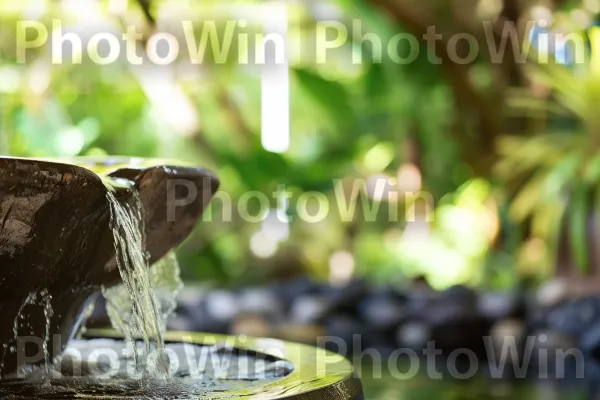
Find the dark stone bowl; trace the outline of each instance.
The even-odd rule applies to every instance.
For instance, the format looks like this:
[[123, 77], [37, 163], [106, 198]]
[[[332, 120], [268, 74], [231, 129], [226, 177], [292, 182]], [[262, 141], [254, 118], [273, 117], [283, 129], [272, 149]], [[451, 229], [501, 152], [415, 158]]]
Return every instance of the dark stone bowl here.
[[[109, 163], [91, 159], [76, 159], [75, 163], [86, 167], [69, 163], [18, 158], [0, 157], [0, 344], [0, 375], [4, 377], [17, 371], [23, 360], [41, 349], [40, 343], [51, 338], [54, 345], [47, 348], [50, 359], [59, 354], [78, 329], [86, 306], [103, 285], [111, 285], [119, 282], [112, 233], [109, 226], [110, 213], [106, 187], [102, 180], [118, 178], [129, 181], [136, 189], [132, 190], [125, 185], [117, 187], [115, 195], [120, 201], [133, 201], [137, 191], [142, 204], [146, 238], [146, 249], [150, 256], [150, 262], [156, 261], [188, 236], [219, 186], [217, 178], [209, 172], [198, 168], [172, 165], [153, 165], [149, 163], [128, 163], [126, 159], [111, 159]], [[18, 339], [28, 342], [27, 346], [18, 346]], [[102, 169], [104, 178], [91, 169]]]
[[[96, 351], [108, 354], [115, 348], [110, 339], [122, 339], [112, 331], [86, 332], [86, 339], [71, 342], [84, 351], [75, 351], [80, 361], [74, 363], [62, 358], [57, 364], [64, 375], [48, 382], [15, 380], [0, 382], [0, 398], [13, 395], [23, 400], [46, 399], [72, 399], [84, 397], [91, 400], [114, 399], [154, 399], [169, 400], [202, 399], [224, 400], [228, 399], [299, 400], [364, 400], [362, 385], [350, 361], [339, 355], [317, 347], [271, 339], [186, 332], [168, 332], [164, 338], [168, 348], [172, 344], [172, 363], [177, 367], [173, 379], [165, 381], [147, 381], [142, 385], [128, 377], [125, 363], [115, 363], [109, 380], [87, 379], [96, 373], [99, 360], [90, 360], [90, 353]], [[263, 360], [262, 366], [247, 361], [235, 362], [235, 356], [245, 356], [251, 359]], [[213, 353], [201, 355], [190, 347], [201, 346]], [[197, 375], [177, 372], [188, 371], [193, 364]], [[257, 375], [266, 375], [260, 371], [266, 372], [267, 378], [256, 378]], [[115, 358], [121, 353], [116, 350]]]

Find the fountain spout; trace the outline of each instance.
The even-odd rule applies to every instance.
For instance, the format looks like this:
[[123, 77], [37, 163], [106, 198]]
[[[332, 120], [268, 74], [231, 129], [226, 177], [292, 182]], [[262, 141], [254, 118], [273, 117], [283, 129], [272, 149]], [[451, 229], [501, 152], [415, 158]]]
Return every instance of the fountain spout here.
[[[103, 286], [114, 285], [120, 281], [116, 260], [112, 233], [109, 226], [110, 216], [106, 180], [114, 182], [127, 181], [125, 185], [113, 184], [115, 197], [123, 201], [140, 200], [146, 239], [146, 250], [152, 263], [180, 244], [190, 233], [218, 188], [219, 182], [215, 176], [203, 169], [164, 164], [160, 165], [132, 164], [123, 159], [100, 163], [96, 160], [79, 159], [76, 164], [0, 156], [0, 376], [11, 376], [25, 365], [42, 364], [58, 356], [78, 330], [86, 307]], [[103, 177], [92, 171], [100, 167], [104, 170]]]

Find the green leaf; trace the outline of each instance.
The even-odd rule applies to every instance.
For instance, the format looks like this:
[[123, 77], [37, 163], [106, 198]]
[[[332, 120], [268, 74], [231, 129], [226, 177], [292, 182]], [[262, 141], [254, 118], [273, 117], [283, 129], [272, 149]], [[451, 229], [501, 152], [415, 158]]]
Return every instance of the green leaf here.
[[564, 108], [554, 103], [544, 99], [540, 99], [523, 96], [516, 96], [507, 98], [507, 104], [508, 112], [513, 116], [531, 116], [532, 113], [548, 113], [558, 115], [570, 115], [570, 113]]
[[581, 118], [586, 119], [588, 108], [587, 100], [585, 94], [587, 87], [583, 80], [575, 76], [572, 71], [563, 66], [555, 65], [542, 65], [538, 64], [535, 68], [529, 69], [534, 80], [539, 81], [548, 87], [555, 90], [555, 96], [558, 102]]
[[577, 266], [583, 274], [587, 274], [589, 267], [587, 239], [587, 219], [590, 210], [587, 193], [584, 185], [577, 185], [572, 193], [571, 201], [569, 205], [570, 210], [569, 221], [569, 231], [570, 243]]
[[369, 67], [364, 77], [365, 94], [370, 98], [368, 99], [377, 101], [389, 94], [391, 87], [386, 77], [384, 68], [381, 64], [373, 63]]
[[548, 168], [554, 165], [564, 156], [561, 150], [560, 135], [548, 134], [529, 138], [524, 138], [508, 136], [502, 137], [498, 140], [498, 153], [504, 157], [496, 164], [495, 171], [498, 176], [508, 179], [513, 178], [528, 171], [538, 169], [545, 167]]
[[582, 163], [583, 159], [583, 154], [579, 151], [570, 153], [559, 162], [556, 165], [550, 172], [548, 176], [548, 185], [547, 189], [557, 194], [560, 189], [568, 184], [572, 181], [577, 178], [577, 174]]
[[596, 238], [593, 242], [593, 246], [597, 246], [598, 240], [598, 236], [600, 233], [600, 185], [593, 185], [592, 188], [594, 203], [590, 208], [590, 215], [593, 219], [593, 229], [591, 233], [593, 238]]
[[349, 100], [351, 96], [346, 87], [339, 82], [328, 80], [317, 74], [307, 69], [297, 68], [294, 71], [297, 79], [304, 88], [326, 112], [339, 127], [348, 127], [353, 126], [356, 120], [356, 113]]
[[569, 205], [570, 210], [569, 221], [569, 240], [575, 261], [578, 267], [583, 274], [587, 273], [589, 269], [588, 261], [587, 232], [587, 218], [590, 210], [588, 202], [588, 197], [584, 185], [576, 185], [572, 193], [571, 201]]
[[561, 191], [577, 178], [577, 173], [581, 164], [582, 157], [579, 151], [566, 156], [552, 168], [548, 172], [548, 168], [538, 168], [536, 173], [527, 182], [515, 197], [511, 205], [510, 212], [511, 217], [516, 221], [522, 221], [529, 216], [538, 208], [547, 201], [560, 195]]
[[600, 178], [600, 154], [593, 157], [588, 163], [584, 171], [584, 175], [583, 177], [585, 182], [591, 184], [596, 184]]
[[521, 222], [531, 214], [542, 201], [542, 195], [547, 179], [547, 174], [542, 171], [539, 172], [527, 182], [525, 186], [518, 192], [510, 206], [509, 215], [512, 220], [517, 222]]

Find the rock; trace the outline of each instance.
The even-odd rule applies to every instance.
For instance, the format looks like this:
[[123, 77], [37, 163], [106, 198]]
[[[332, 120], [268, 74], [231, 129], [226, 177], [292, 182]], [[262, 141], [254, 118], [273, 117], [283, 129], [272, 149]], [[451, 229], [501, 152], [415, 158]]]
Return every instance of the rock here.
[[495, 342], [501, 342], [505, 338], [510, 338], [515, 340], [515, 342], [522, 342], [525, 337], [526, 333], [526, 329], [524, 324], [521, 320], [515, 319], [505, 319], [496, 322], [490, 330], [490, 335], [491, 339]]
[[201, 301], [209, 292], [206, 288], [200, 286], [186, 285], [177, 293], [176, 299], [178, 306], [185, 308], [190, 308], [197, 307]]
[[410, 283], [412, 289], [415, 290], [424, 290], [431, 291], [433, 290], [431, 286], [430, 286], [426, 277], [421, 275], [422, 276], [417, 276], [412, 279]]
[[467, 308], [459, 304], [451, 302], [444, 302], [440, 300], [440, 301], [430, 304], [428, 308], [421, 314], [421, 318], [427, 321], [433, 326], [438, 326], [453, 323], [460, 320], [473, 319], [480, 316], [479, 314], [473, 311], [473, 307]]
[[477, 301], [477, 308], [479, 313], [483, 316], [491, 320], [498, 320], [506, 318], [516, 317], [524, 313], [522, 311], [521, 299], [518, 293], [510, 292], [484, 292], [479, 295]]
[[330, 303], [323, 295], [308, 294], [299, 297], [294, 301], [289, 313], [289, 320], [294, 323], [310, 324], [320, 322], [326, 316], [330, 309]]
[[484, 337], [488, 335], [489, 331], [489, 323], [480, 317], [474, 316], [465, 316], [448, 322], [443, 324], [436, 325], [432, 327], [432, 336], [436, 343], [436, 346], [446, 354], [457, 349], [468, 349], [473, 351], [479, 355], [485, 355], [485, 346]]
[[[533, 351], [530, 358], [530, 367], [528, 371], [532, 377], [547, 377], [551, 379], [560, 379], [561, 384], [565, 383], [565, 377], [574, 374], [578, 368], [584, 372], [587, 368], [584, 354], [578, 346], [577, 339], [564, 333], [548, 330], [542, 330], [529, 337], [533, 342]], [[581, 379], [578, 379], [579, 383], [581, 383]]]
[[242, 313], [260, 314], [270, 318], [278, 319], [282, 317], [283, 311], [278, 300], [273, 293], [267, 289], [261, 288], [257, 288], [253, 289], [247, 289], [241, 292], [237, 300]]
[[396, 336], [397, 327], [384, 331], [373, 329], [367, 325], [363, 327], [363, 334], [362, 343], [364, 347], [363, 349], [374, 349], [379, 352], [382, 356], [390, 354], [393, 350], [397, 349]]
[[538, 306], [549, 308], [557, 305], [568, 300], [570, 296], [569, 284], [565, 279], [555, 278], [546, 283], [539, 288], [536, 294], [536, 297]]
[[526, 326], [528, 332], [532, 332], [542, 330], [547, 328], [547, 319], [550, 312], [551, 308], [540, 307], [537, 298], [537, 293], [533, 293], [529, 292], [524, 295], [525, 316]]
[[331, 305], [333, 312], [342, 313], [349, 313], [353, 314], [356, 313], [358, 305], [368, 294], [369, 290], [367, 283], [364, 279], [355, 279], [345, 285], [341, 286], [334, 286], [330, 287], [326, 290], [325, 295], [328, 299]]
[[206, 305], [206, 294], [201, 288], [185, 287], [178, 293], [177, 300], [177, 307], [175, 311], [174, 321], [169, 322], [181, 327], [187, 326], [186, 330], [188, 330], [217, 333], [224, 332], [228, 329], [228, 321], [220, 322], [218, 318], [216, 320], [208, 311]]
[[526, 334], [526, 329], [524, 324], [522, 321], [515, 319], [505, 319], [496, 322], [490, 330], [491, 350], [490, 348], [486, 349], [488, 359], [492, 354], [488, 353], [493, 350], [493, 360], [495, 360], [496, 365], [511, 364], [515, 361], [519, 361], [513, 359], [510, 351], [503, 351], [503, 349], [509, 350], [514, 347], [517, 351], [519, 355], [522, 354], [522, 351]]
[[199, 288], [191, 287], [183, 287], [179, 292], [176, 299], [177, 305], [177, 312], [182, 313], [186, 315], [193, 315], [198, 309], [201, 305], [206, 294], [206, 293]]
[[408, 318], [409, 313], [405, 306], [402, 303], [396, 299], [388, 296], [380, 296], [376, 297], [370, 297], [362, 301], [359, 305], [359, 315], [366, 324], [376, 330], [385, 330], [399, 326], [401, 322]]
[[213, 333], [228, 333], [230, 325], [233, 320], [240, 312], [239, 304], [234, 294], [224, 290], [214, 290], [207, 293], [203, 296], [200, 295], [198, 300], [194, 299], [194, 294], [190, 293], [181, 297], [176, 313], [181, 318], [186, 318], [190, 320], [194, 331], [208, 332]]
[[407, 297], [405, 293], [394, 287], [389, 284], [375, 284], [377, 285], [370, 286], [367, 293], [368, 298], [377, 298], [392, 299], [400, 303], [404, 303], [407, 301]]
[[167, 322], [167, 326], [168, 330], [173, 331], [193, 331], [195, 327], [194, 328], [193, 322], [191, 319], [181, 315], [172, 315]]
[[550, 311], [547, 317], [547, 324], [550, 329], [576, 337], [578, 337], [588, 330], [598, 316], [598, 307], [597, 300], [592, 298], [586, 298], [584, 299], [572, 300], [556, 307]]
[[439, 295], [440, 294], [436, 292], [425, 282], [420, 281], [416, 284], [413, 284], [409, 291], [406, 294], [406, 305], [407, 307], [415, 317], [418, 317], [429, 308]]
[[230, 334], [235, 335], [245, 335], [253, 337], [268, 337], [272, 336], [273, 331], [269, 322], [264, 316], [255, 314], [240, 314], [233, 321], [230, 328]]
[[441, 298], [433, 303], [422, 313], [422, 317], [432, 328], [431, 334], [436, 343], [437, 347], [446, 352], [461, 348], [469, 349], [479, 353], [485, 350], [483, 338], [488, 334], [490, 326], [490, 322], [481, 316], [477, 310], [475, 302], [470, 305], [466, 303], [466, 297], [456, 296], [446, 296], [446, 298]]
[[595, 359], [600, 361], [600, 322], [597, 322], [588, 329], [581, 337], [580, 341], [580, 345], [581, 349], [588, 353], [592, 355]]
[[430, 325], [423, 321], [411, 321], [402, 325], [397, 329], [396, 338], [397, 345], [401, 348], [408, 348], [417, 351], [421, 351], [427, 347], [427, 343], [432, 339], [432, 330]]
[[[342, 355], [346, 355], [353, 354], [354, 351], [358, 351], [362, 348], [363, 338], [363, 325], [356, 319], [346, 315], [334, 315], [329, 317], [325, 323], [325, 332], [328, 337], [324, 347], [330, 350], [341, 352]], [[346, 348], [337, 349], [342, 346]]]
[[438, 348], [444, 351], [450, 351], [460, 348], [465, 348], [480, 352], [484, 351], [483, 337], [488, 333], [490, 323], [479, 314], [477, 307], [477, 294], [472, 290], [463, 286], [454, 286], [436, 295], [425, 292], [419, 292], [418, 304], [415, 300], [414, 291], [408, 296], [407, 307], [413, 320], [423, 321], [428, 327], [429, 336], [435, 341]]
[[302, 276], [285, 281], [279, 281], [270, 285], [269, 288], [273, 294], [278, 299], [281, 306], [285, 311], [289, 310], [295, 300], [300, 297], [307, 295], [314, 295], [322, 293], [323, 289], [318, 283], [306, 276]]
[[204, 301], [207, 312], [214, 320], [222, 322], [229, 322], [240, 313], [240, 305], [235, 295], [230, 292], [223, 290], [217, 290], [209, 292], [205, 297]]
[[228, 333], [231, 320], [225, 320], [215, 319], [207, 310], [204, 300], [199, 306], [193, 309], [176, 309], [175, 313], [178, 318], [187, 320], [191, 327], [189, 330], [194, 331], [212, 333], [219, 333], [224, 334]]
[[317, 338], [325, 335], [325, 331], [322, 326], [314, 324], [283, 323], [276, 328], [276, 336], [284, 340], [309, 344], [313, 344], [317, 342]]
[[440, 301], [445, 302], [449, 302], [454, 304], [458, 304], [465, 307], [473, 307], [477, 302], [477, 296], [476, 292], [469, 288], [465, 286], [461, 285], [457, 285], [449, 288], [444, 291], [440, 293]]
[[577, 342], [575, 338], [569, 335], [562, 333], [549, 330], [541, 330], [543, 331], [535, 332], [532, 336], [534, 353], [532, 355], [531, 360], [535, 361], [539, 360], [538, 354], [540, 350], [545, 350], [548, 356], [548, 360], [552, 360], [552, 357], [556, 355], [559, 350], [563, 351], [568, 350], [577, 349]]

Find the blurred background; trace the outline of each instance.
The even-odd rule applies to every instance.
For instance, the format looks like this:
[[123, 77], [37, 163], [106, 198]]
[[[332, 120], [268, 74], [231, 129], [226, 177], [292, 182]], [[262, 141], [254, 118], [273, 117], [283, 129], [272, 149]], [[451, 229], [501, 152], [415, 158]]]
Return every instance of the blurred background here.
[[[237, 2], [166, 0], [0, 0], [0, 154], [31, 157], [105, 155], [170, 158], [190, 162], [214, 171], [221, 181], [221, 190], [194, 233], [177, 252], [186, 287], [171, 328], [278, 337], [311, 343], [323, 335], [339, 336], [351, 344], [353, 334], [361, 334], [361, 344], [386, 351], [405, 346], [416, 348], [434, 337], [449, 349], [466, 347], [479, 351], [481, 335], [550, 337], [548, 346], [582, 348], [593, 365], [600, 346], [600, 302], [594, 295], [600, 288], [599, 226], [597, 189], [600, 178], [600, 62], [598, 24], [600, 0], [466, 0], [456, 1], [364, 0]], [[225, 61], [211, 45], [201, 63], [191, 63], [181, 42], [181, 56], [165, 66], [134, 66], [122, 59], [109, 65], [69, 62], [74, 53], [68, 44], [63, 54], [66, 62], [53, 62], [52, 42], [24, 51], [18, 40], [33, 41], [37, 30], [31, 23], [24, 38], [18, 21], [40, 21], [52, 36], [52, 20], [61, 20], [63, 31], [85, 36], [97, 32], [125, 33], [129, 25], [139, 32], [138, 53], [145, 58], [145, 46], [155, 32], [176, 32], [184, 19], [193, 21], [199, 39], [203, 23], [214, 21], [218, 36], [225, 41], [229, 21], [247, 20], [236, 30], [252, 36], [262, 31], [272, 6], [286, 4], [289, 69], [285, 66], [285, 90], [266, 100], [263, 76], [256, 62], [239, 62], [254, 54], [256, 41], [233, 36], [231, 54]], [[547, 398], [548, 388], [529, 384], [456, 384], [386, 379], [367, 382], [368, 398], [404, 399], [445, 395], [452, 398], [504, 397]], [[421, 39], [431, 26], [441, 38], [429, 43]], [[266, 118], [282, 136], [267, 135]], [[330, 46], [325, 60], [318, 58], [324, 42]], [[597, 395], [593, 384], [579, 399]]]

